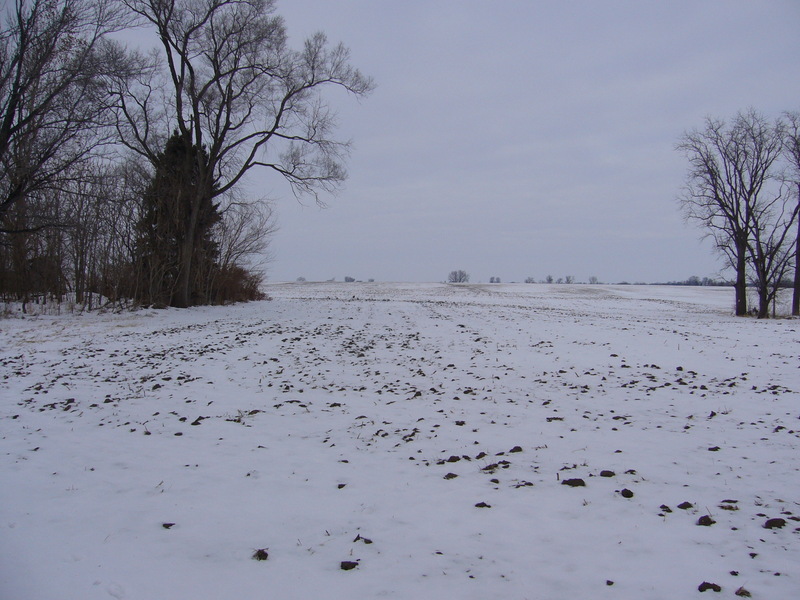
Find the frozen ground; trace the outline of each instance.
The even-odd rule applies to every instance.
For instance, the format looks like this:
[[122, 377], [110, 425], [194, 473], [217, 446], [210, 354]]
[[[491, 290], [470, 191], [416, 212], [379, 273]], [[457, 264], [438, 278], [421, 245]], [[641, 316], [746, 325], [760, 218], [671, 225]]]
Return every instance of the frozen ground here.
[[[631, 599], [735, 598], [795, 599], [800, 593], [800, 321], [731, 318], [731, 289], [611, 286], [331, 284], [272, 284], [273, 301], [238, 306], [98, 315], [3, 319], [0, 324], [0, 598], [19, 600], [290, 598]], [[700, 593], [703, 582], [721, 587]], [[268, 560], [252, 558], [262, 548]]]

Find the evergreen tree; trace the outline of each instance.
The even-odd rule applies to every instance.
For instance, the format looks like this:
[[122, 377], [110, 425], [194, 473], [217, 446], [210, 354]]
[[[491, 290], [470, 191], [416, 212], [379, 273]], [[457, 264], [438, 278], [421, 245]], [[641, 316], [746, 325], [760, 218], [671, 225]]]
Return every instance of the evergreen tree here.
[[[220, 221], [218, 206], [213, 203], [213, 187], [204, 191], [197, 188], [202, 184], [199, 174], [208, 157], [205, 151], [193, 144], [189, 136], [175, 132], [157, 158], [153, 180], [144, 196], [136, 253], [138, 300], [147, 304], [176, 306], [182, 303], [176, 297], [184, 266], [189, 264], [190, 300], [192, 304], [208, 302], [210, 294], [210, 285], [215, 271], [218, 248], [213, 235], [214, 225]], [[198, 197], [202, 199], [196, 212], [192, 210], [192, 204]], [[187, 251], [192, 254], [191, 259], [185, 260]]]

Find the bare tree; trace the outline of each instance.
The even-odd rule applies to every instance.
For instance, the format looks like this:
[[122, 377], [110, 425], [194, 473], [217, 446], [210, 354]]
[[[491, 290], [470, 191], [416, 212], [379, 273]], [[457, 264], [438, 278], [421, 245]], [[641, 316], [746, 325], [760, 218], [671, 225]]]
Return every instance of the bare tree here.
[[[273, 15], [275, 0], [124, 0], [126, 6], [156, 31], [166, 66], [164, 86], [159, 90], [146, 78], [134, 85], [120, 80], [117, 91], [122, 118], [118, 129], [127, 147], [155, 162], [166, 135], [173, 127], [197, 148], [205, 149], [205, 159], [197, 167], [198, 180], [180, 258], [181, 270], [174, 305], [188, 306], [195, 230], [204, 193], [217, 197], [232, 191], [252, 168], [261, 167], [274, 171], [288, 181], [296, 194], [312, 194], [319, 202], [318, 191], [335, 191], [346, 176], [344, 165], [349, 145], [332, 138], [335, 116], [320, 96], [323, 88], [338, 87], [356, 96], [364, 96], [374, 87], [371, 80], [349, 65], [349, 53], [343, 45], [329, 47], [323, 33], [308, 39], [301, 51], [288, 49], [283, 19]], [[161, 103], [162, 92], [168, 103]]]
[[259, 269], [272, 259], [269, 248], [273, 236], [278, 230], [272, 205], [267, 200], [251, 201], [247, 202], [230, 200], [220, 210], [222, 219], [218, 227], [217, 239], [220, 247], [219, 256], [219, 267], [223, 270], [235, 266]]
[[[797, 204], [796, 211], [800, 210], [800, 112], [789, 112], [785, 114], [787, 125], [785, 143], [785, 151], [790, 167], [791, 181], [796, 192], [796, 200]], [[792, 315], [800, 316], [800, 216], [797, 216], [797, 230], [795, 236], [794, 259], [794, 273], [792, 307]]]
[[[101, 146], [112, 141], [109, 117], [106, 78], [111, 72], [122, 78], [131, 69], [125, 53], [106, 39], [106, 35], [123, 27], [126, 21], [115, 0], [16, 0], [9, 4], [0, 33], [0, 220], [7, 214], [12, 205], [38, 193], [54, 194], [73, 176], [75, 167], [90, 160]], [[21, 225], [22, 230], [32, 230], [50, 223], [29, 222]]]
[[763, 318], [768, 316], [769, 307], [775, 300], [784, 276], [790, 268], [794, 256], [795, 244], [789, 241], [800, 206], [793, 196], [783, 193], [776, 193], [754, 207], [751, 212], [751, 229], [748, 250], [753, 273], [753, 281], [756, 286], [759, 300], [758, 317]]
[[64, 191], [61, 203], [63, 227], [58, 228], [65, 238], [64, 269], [68, 277], [68, 284], [76, 305], [90, 310], [99, 303], [123, 301], [123, 295], [132, 296], [131, 275], [133, 249], [136, 241], [136, 224], [140, 208], [140, 187], [145, 185], [140, 167], [128, 162], [96, 161], [82, 170], [71, 186]]
[[37, 197], [15, 203], [10, 206], [3, 218], [4, 227], [9, 231], [14, 231], [13, 235], [6, 232], [0, 235], [0, 286], [5, 300], [18, 301], [22, 303], [22, 311], [26, 312], [28, 303], [47, 299], [48, 295], [53, 298], [59, 298], [65, 291], [65, 280], [61, 258], [63, 251], [63, 235], [60, 229], [31, 228], [29, 224], [33, 221], [56, 220], [61, 218], [60, 212], [63, 207], [60, 196]]
[[[77, 307], [91, 309], [100, 302], [121, 301], [123, 296], [134, 297], [132, 259], [136, 235], [135, 227], [140, 209], [139, 202], [144, 184], [141, 173], [135, 173], [132, 164], [95, 161], [76, 168], [71, 181], [64, 181], [61, 189], [48, 194], [35, 194], [12, 205], [5, 214], [5, 222], [15, 233], [0, 235], [0, 293], [4, 298], [25, 303], [34, 300], [47, 299], [60, 303], [65, 300]], [[29, 211], [35, 213], [37, 221], [58, 224], [24, 231], [23, 224], [32, 222], [27, 215]]]
[[448, 283], [465, 283], [469, 282], [469, 275], [466, 271], [462, 270], [454, 270], [449, 273], [448, 278]]
[[684, 134], [676, 147], [689, 158], [690, 166], [685, 189], [680, 199], [686, 218], [700, 223], [714, 240], [716, 247], [726, 258], [736, 272], [735, 291], [736, 302], [735, 311], [738, 316], [747, 314], [747, 270], [754, 216], [764, 205], [765, 185], [770, 181], [773, 166], [781, 151], [782, 133], [780, 123], [771, 124], [754, 109], [736, 115], [729, 127], [722, 119], [707, 118], [703, 131], [693, 130]]
[[101, 256], [104, 245], [104, 239], [109, 225], [119, 217], [117, 210], [108, 210], [113, 196], [112, 191], [116, 183], [112, 174], [112, 169], [109, 165], [91, 164], [83, 168], [69, 188], [65, 191], [63, 200], [66, 246], [66, 264], [76, 304], [92, 306], [92, 291], [98, 291], [98, 273], [105, 261]]

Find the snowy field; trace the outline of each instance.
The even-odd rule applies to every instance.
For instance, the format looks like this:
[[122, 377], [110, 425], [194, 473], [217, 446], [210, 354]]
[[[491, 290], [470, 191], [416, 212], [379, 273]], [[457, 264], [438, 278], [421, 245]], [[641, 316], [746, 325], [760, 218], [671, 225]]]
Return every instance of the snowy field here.
[[732, 289], [681, 287], [304, 283], [269, 285], [272, 301], [233, 306], [127, 313], [3, 319], [0, 323], [0, 598], [12, 600], [170, 599], [573, 599], [800, 598], [800, 320], [734, 319]]

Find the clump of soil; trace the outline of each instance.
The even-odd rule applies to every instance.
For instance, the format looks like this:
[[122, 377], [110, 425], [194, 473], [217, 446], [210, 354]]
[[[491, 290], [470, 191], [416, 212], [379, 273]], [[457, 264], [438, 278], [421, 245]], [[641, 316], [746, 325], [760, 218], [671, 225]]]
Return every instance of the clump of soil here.
[[722, 588], [718, 584], [706, 582], [703, 582], [698, 588], [699, 592], [704, 592], [708, 590], [711, 590], [715, 592], [721, 592]]
[[267, 549], [257, 549], [252, 556], [253, 560], [263, 561], [267, 560], [269, 556], [268, 553]]
[[783, 528], [786, 524], [786, 520], [782, 518], [771, 518], [766, 521], [763, 526], [764, 528], [769, 529]]
[[341, 570], [343, 570], [347, 571], [352, 570], [358, 567], [358, 562], [350, 561], [341, 561], [340, 566]]
[[566, 479], [562, 481], [562, 485], [566, 485], [572, 487], [585, 487], [586, 485], [585, 481], [580, 478], [574, 478], [570, 479]]
[[372, 544], [373, 542], [371, 539], [363, 537], [362, 537], [359, 533], [353, 541], [354, 543], [360, 541], [361, 541], [365, 544]]

